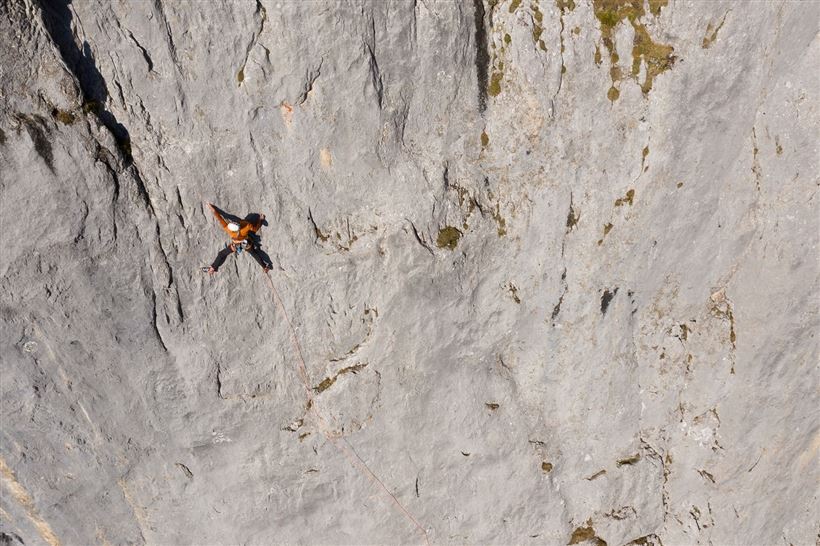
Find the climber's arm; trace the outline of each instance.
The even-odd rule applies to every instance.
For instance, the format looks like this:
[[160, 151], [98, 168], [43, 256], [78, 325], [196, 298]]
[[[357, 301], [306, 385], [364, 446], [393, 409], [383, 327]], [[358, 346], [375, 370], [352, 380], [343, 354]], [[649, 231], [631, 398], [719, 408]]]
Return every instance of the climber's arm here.
[[244, 238], [253, 235], [257, 234], [258, 230], [264, 225], [265, 217], [264, 215], [249, 215], [248, 218], [255, 216], [257, 216], [251, 221], [246, 218], [241, 224], [240, 235]]
[[208, 205], [219, 222], [223, 228], [226, 232], [230, 233], [227, 227], [228, 223], [222, 216], [219, 210], [212, 203], [208, 203]]

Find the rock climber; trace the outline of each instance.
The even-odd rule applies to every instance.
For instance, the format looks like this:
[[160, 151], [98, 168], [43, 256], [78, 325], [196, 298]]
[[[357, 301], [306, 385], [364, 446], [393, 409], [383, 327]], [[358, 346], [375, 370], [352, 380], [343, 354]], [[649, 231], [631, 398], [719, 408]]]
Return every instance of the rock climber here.
[[258, 263], [266, 273], [272, 267], [269, 256], [262, 250], [257, 232], [263, 225], [267, 225], [264, 214], [248, 214], [245, 219], [232, 218], [216, 207], [211, 203], [207, 204], [223, 228], [232, 240], [217, 255], [212, 265], [202, 270], [212, 275], [216, 273], [228, 256], [233, 253], [239, 254], [246, 250]]

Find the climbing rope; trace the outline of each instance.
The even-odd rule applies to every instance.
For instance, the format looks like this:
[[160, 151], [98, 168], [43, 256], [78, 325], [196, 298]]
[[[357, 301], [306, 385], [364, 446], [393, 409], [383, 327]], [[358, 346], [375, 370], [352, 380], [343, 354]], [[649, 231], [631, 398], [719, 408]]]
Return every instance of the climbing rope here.
[[[318, 410], [308, 378], [306, 365], [302, 350], [295, 330], [284, 305], [270, 277], [269, 271], [265, 271], [266, 278], [276, 303], [286, 320], [291, 336], [291, 340], [298, 358], [298, 371], [306, 393], [308, 411], [313, 411], [317, 419], [319, 429], [328, 441], [342, 454], [347, 458], [351, 465], [381, 489], [406, 518], [413, 524], [422, 535], [426, 545], [431, 546], [427, 532], [414, 516], [410, 513], [356, 452], [345, 438], [334, 434], [327, 422]], [[335, 418], [331, 417], [335, 423]]]

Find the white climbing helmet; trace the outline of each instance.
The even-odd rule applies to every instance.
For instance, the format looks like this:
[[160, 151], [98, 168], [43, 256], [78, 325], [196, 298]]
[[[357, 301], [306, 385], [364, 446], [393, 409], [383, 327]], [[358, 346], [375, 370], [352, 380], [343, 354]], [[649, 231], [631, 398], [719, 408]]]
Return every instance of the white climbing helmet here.
[[232, 222], [228, 224], [228, 230], [232, 232], [237, 232], [240, 230], [240, 226], [237, 224]]

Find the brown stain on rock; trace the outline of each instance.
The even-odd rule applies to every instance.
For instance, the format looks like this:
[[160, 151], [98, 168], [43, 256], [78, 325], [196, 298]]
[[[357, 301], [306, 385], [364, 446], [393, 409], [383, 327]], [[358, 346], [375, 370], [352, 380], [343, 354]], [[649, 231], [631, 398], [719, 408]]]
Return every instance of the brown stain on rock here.
[[508, 285], [508, 289], [514, 302], [517, 304], [521, 304], [521, 300], [518, 294], [518, 289], [514, 284], [510, 282]]
[[597, 244], [600, 246], [602, 245], [604, 240], [608, 234], [613, 228], [614, 227], [612, 223], [608, 223], [603, 226], [603, 234], [602, 238], [598, 240]]
[[701, 46], [704, 49], [708, 49], [716, 41], [718, 33], [723, 26], [725, 22], [726, 14], [725, 14], [718, 25], [714, 26], [711, 22], [707, 26], [706, 32], [703, 38]]
[[569, 546], [586, 542], [590, 542], [596, 546], [607, 546], [607, 542], [597, 536], [596, 532], [592, 524], [592, 520], [590, 517], [585, 524], [576, 528], [573, 532], [568, 543]]
[[285, 101], [280, 104], [280, 113], [285, 124], [288, 128], [292, 124], [293, 114], [293, 107], [287, 102]]
[[578, 223], [580, 219], [580, 212], [575, 209], [571, 201], [567, 217], [566, 224], [566, 234], [573, 230]]
[[618, 467], [625, 466], [630, 466], [635, 464], [640, 461], [641, 457], [639, 452], [635, 454], [625, 458], [620, 459], [615, 462]]
[[732, 304], [726, 295], [725, 287], [713, 293], [710, 297], [711, 302], [710, 311], [712, 315], [718, 318], [725, 319], [729, 325], [729, 339], [731, 346], [731, 358], [732, 362], [730, 374], [735, 375], [735, 355], [737, 338], [735, 326], [735, 321]]
[[69, 125], [73, 124], [76, 120], [76, 116], [72, 112], [54, 108], [51, 113], [52, 116], [55, 120], [64, 125]]
[[624, 546], [663, 546], [658, 536], [654, 534], [645, 535], [635, 539], [625, 544]]
[[343, 368], [333, 375], [326, 378], [317, 386], [312, 389], [317, 393], [321, 393], [331, 387], [340, 376], [350, 373], [354, 373], [354, 374], [368, 366], [367, 362]]
[[634, 199], [635, 193], [635, 189], [629, 189], [626, 193], [624, 197], [616, 199], [614, 206], [619, 207], [623, 205], [627, 205], [632, 206]]
[[333, 161], [332, 155], [329, 149], [325, 148], [322, 148], [319, 153], [321, 166], [325, 169], [329, 169], [332, 165]]
[[11, 493], [11, 497], [19, 504], [21, 505], [30, 521], [37, 530], [43, 540], [51, 546], [59, 546], [60, 542], [48, 523], [41, 517], [36, 509], [33, 499], [26, 489], [18, 482], [12, 470], [0, 456], [0, 476], [6, 484], [7, 490]]
[[506, 223], [506, 219], [501, 215], [500, 210], [500, 206], [501, 205], [497, 204], [495, 210], [491, 214], [497, 225], [497, 234], [500, 238], [507, 234]]

